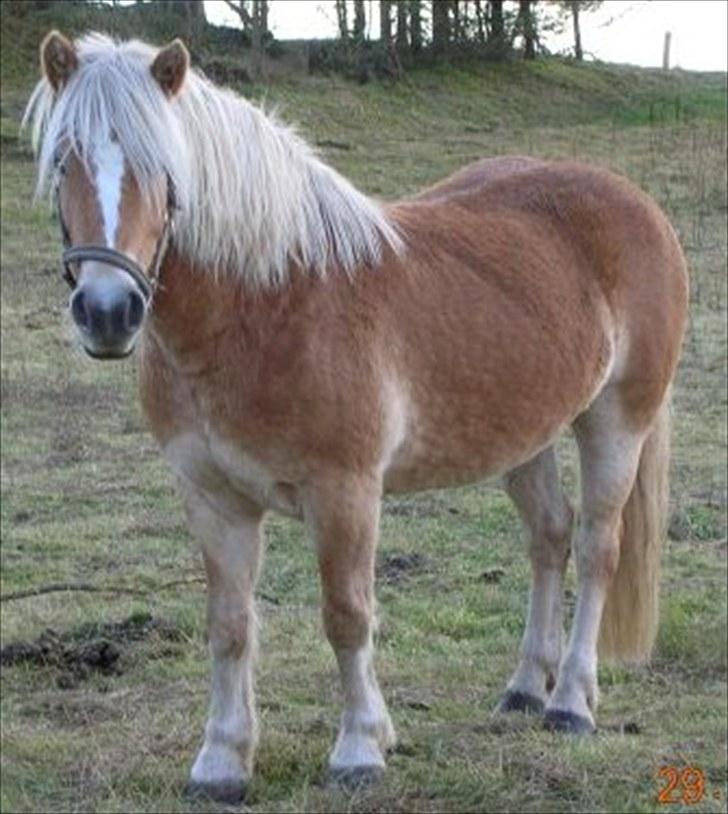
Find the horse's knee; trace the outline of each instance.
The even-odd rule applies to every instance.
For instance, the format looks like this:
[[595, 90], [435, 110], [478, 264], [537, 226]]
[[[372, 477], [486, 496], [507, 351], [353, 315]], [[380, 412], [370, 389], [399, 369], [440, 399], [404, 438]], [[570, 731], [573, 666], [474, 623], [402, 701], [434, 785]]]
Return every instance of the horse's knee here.
[[575, 552], [577, 572], [580, 578], [584, 578], [610, 581], [616, 572], [619, 563], [620, 549], [620, 521], [615, 522], [584, 523], [580, 531], [579, 537]]
[[325, 632], [330, 642], [337, 648], [357, 648], [365, 644], [370, 634], [373, 612], [371, 597], [368, 593], [354, 590], [325, 590], [322, 608]]
[[620, 551], [618, 540], [613, 540], [584, 546], [578, 550], [576, 561], [577, 573], [580, 578], [603, 580], [607, 583], [611, 581], [618, 568]]
[[530, 536], [529, 547], [529, 555], [532, 562], [536, 565], [547, 567], [563, 567], [568, 559], [574, 519], [574, 511], [565, 496], [561, 505], [543, 507], [536, 517], [531, 518], [529, 525]]
[[207, 627], [210, 647], [214, 656], [221, 658], [242, 658], [251, 647], [253, 643], [255, 624], [255, 616], [253, 608], [241, 597], [229, 598], [231, 597], [209, 596], [208, 601]]

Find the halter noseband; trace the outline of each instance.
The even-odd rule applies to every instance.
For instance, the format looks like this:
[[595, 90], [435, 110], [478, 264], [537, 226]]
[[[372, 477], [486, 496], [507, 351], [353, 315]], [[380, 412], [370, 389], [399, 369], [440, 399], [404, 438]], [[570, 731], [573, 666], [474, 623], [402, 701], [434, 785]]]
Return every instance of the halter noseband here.
[[[174, 223], [174, 213], [179, 208], [176, 201], [174, 186], [171, 178], [167, 175], [167, 198], [163, 230], [156, 245], [154, 254], [147, 270], [130, 257], [112, 248], [96, 244], [88, 244], [73, 246], [67, 226], [64, 220], [60, 204], [59, 183], [55, 187], [55, 199], [64, 248], [62, 255], [62, 277], [74, 291], [79, 280], [72, 270], [73, 265], [85, 261], [98, 261], [103, 262], [127, 273], [134, 281], [140, 290], [146, 303], [150, 302], [158, 281], [160, 267], [168, 246], [170, 236]], [[57, 162], [59, 174], [65, 173], [62, 162]]]

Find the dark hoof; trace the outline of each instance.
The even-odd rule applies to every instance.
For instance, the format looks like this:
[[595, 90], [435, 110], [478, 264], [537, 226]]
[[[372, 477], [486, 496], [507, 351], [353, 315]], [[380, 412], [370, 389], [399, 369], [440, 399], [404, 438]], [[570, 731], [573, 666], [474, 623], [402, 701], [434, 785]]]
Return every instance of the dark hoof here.
[[329, 784], [350, 792], [360, 790], [376, 784], [383, 778], [384, 772], [384, 768], [380, 766], [356, 766], [358, 767], [329, 768], [328, 775], [328, 780]]
[[596, 728], [588, 718], [565, 710], [551, 709], [546, 712], [544, 723], [544, 728], [549, 731], [554, 732], [560, 732], [583, 735], [596, 733]]
[[496, 710], [498, 712], [506, 713], [513, 712], [522, 712], [532, 714], [541, 714], [544, 710], [544, 703], [538, 698], [530, 694], [517, 691], [507, 690], [501, 698]]
[[206, 783], [196, 782], [189, 780], [184, 788], [184, 796], [188, 799], [194, 801], [212, 801], [230, 804], [239, 804], [244, 800], [246, 791], [246, 784], [244, 780], [215, 783]]

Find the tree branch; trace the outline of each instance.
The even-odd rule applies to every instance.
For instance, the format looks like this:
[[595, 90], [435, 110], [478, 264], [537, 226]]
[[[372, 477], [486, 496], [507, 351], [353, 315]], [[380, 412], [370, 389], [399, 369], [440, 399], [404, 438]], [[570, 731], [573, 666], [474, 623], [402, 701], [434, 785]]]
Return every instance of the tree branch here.
[[253, 21], [251, 16], [241, 3], [237, 3], [232, 0], [224, 0], [227, 6], [236, 12], [243, 22], [246, 27], [252, 27]]
[[[205, 583], [205, 578], [201, 576], [185, 579], [181, 579], [164, 583], [149, 590], [140, 590], [117, 585], [99, 586], [88, 583], [53, 583], [35, 588], [18, 591], [0, 596], [0, 602], [4, 602], [58, 592], [81, 592], [108, 593], [144, 597], [178, 586], [201, 583]], [[258, 597], [263, 600], [276, 605], [280, 604], [279, 600], [274, 596], [258, 593]]]

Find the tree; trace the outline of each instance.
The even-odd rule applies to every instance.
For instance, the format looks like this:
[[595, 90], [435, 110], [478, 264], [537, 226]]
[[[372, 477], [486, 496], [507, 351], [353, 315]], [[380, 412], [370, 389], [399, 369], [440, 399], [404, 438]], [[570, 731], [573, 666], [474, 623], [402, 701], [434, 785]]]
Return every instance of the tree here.
[[602, 4], [603, 0], [562, 0], [559, 4], [563, 14], [571, 16], [574, 36], [574, 55], [577, 61], [583, 60], [583, 50], [580, 25], [580, 14], [596, 10]]
[[239, 17], [243, 27], [243, 31], [248, 33], [251, 39], [252, 58], [251, 63], [252, 73], [256, 76], [260, 74], [263, 62], [263, 47], [264, 37], [268, 32], [268, 0], [252, 0], [252, 4], [246, 0], [223, 0]]
[[203, 0], [181, 0], [183, 1], [177, 4], [184, 7], [185, 16], [195, 25], [203, 24], [206, 23], [206, 17]]
[[345, 42], [347, 41], [349, 36], [347, 12], [347, 5], [346, 0], [336, 0], [335, 7], [336, 7], [337, 19], [340, 39]]
[[421, 51], [423, 42], [421, 8], [421, 4], [420, 0], [410, 0], [409, 5], [410, 27], [410, 38], [411, 52], [415, 55]]
[[444, 53], [448, 48], [450, 36], [449, 0], [432, 0], [433, 49], [435, 53], [440, 54]]
[[354, 0], [354, 16], [353, 37], [355, 41], [361, 43], [365, 39], [366, 21], [364, 0]]
[[505, 23], [503, 8], [503, 0], [490, 0], [489, 5], [488, 24], [489, 34], [488, 38], [493, 52], [497, 54], [505, 52], [507, 43]]
[[516, 32], [522, 35], [524, 42], [524, 59], [530, 60], [535, 59], [538, 40], [538, 35], [537, 24], [534, 6], [538, 0], [519, 0], [519, 7], [518, 16], [516, 24]]
[[396, 41], [397, 48], [401, 51], [406, 50], [408, 43], [408, 5], [407, 0], [397, 0], [397, 18]]
[[485, 16], [481, 0], [475, 0], [475, 13], [477, 32], [477, 39], [481, 44], [485, 42]]
[[385, 47], [389, 48], [392, 39], [391, 16], [391, 0], [380, 0], [380, 38]]

